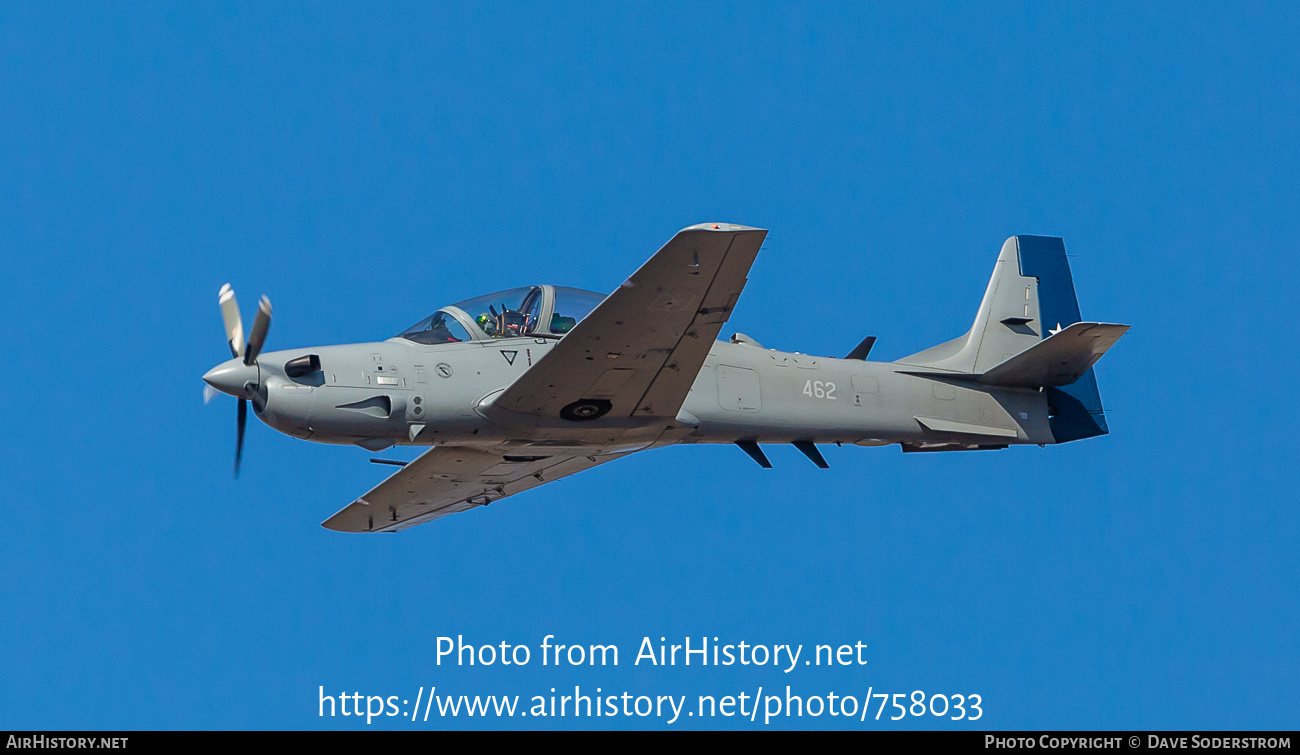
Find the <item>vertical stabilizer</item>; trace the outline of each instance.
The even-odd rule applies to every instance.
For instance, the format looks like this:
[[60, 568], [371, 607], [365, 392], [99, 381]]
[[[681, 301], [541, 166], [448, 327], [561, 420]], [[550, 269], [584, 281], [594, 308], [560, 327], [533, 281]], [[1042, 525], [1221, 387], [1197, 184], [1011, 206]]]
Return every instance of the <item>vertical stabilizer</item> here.
[[[1063, 241], [1059, 238], [1020, 235], [1018, 239], [1020, 271], [1023, 276], [1031, 276], [1037, 279], [1040, 308], [1041, 336], [1046, 337], [1082, 319]], [[1052, 411], [1050, 427], [1057, 442], [1065, 442], [1109, 433], [1094, 372], [1090, 367], [1077, 382], [1063, 386], [1045, 388]]]
[[[984, 373], [1082, 319], [1063, 242], [1059, 237], [1018, 236], [1006, 239], [972, 327], [964, 336], [899, 360], [900, 363], [965, 373]], [[1055, 440], [1062, 442], [1108, 433], [1093, 369], [1088, 369], [1077, 382], [1065, 386], [1045, 388], [1053, 413], [1050, 423]]]

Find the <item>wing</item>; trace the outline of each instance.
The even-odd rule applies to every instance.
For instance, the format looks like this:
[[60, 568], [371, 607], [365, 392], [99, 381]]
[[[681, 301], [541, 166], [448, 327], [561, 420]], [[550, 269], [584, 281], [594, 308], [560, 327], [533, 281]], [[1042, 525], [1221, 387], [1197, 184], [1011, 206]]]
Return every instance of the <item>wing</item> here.
[[[702, 224], [683, 229], [558, 343], [549, 353], [502, 393], [493, 404], [493, 409], [567, 419], [586, 419], [601, 415], [675, 417], [723, 324], [728, 319], [747, 280], [747, 274], [767, 234], [765, 230], [727, 224]], [[594, 416], [561, 411], [578, 405], [575, 401], [602, 408], [586, 410]]]
[[324, 528], [344, 532], [394, 532], [451, 514], [486, 505], [523, 491], [593, 467], [627, 454], [579, 455], [579, 450], [546, 448], [529, 455], [507, 455], [463, 447], [437, 447], [428, 451], [321, 524]]

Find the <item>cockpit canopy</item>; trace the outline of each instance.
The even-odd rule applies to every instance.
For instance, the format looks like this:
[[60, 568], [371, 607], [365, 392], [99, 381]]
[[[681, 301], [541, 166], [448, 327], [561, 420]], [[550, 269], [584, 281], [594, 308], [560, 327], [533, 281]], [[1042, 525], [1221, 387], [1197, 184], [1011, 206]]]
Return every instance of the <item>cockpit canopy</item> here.
[[527, 336], [556, 338], [566, 334], [604, 300], [605, 295], [573, 288], [543, 285], [512, 289], [466, 300], [442, 308], [401, 333], [397, 337], [423, 344], [439, 344]]

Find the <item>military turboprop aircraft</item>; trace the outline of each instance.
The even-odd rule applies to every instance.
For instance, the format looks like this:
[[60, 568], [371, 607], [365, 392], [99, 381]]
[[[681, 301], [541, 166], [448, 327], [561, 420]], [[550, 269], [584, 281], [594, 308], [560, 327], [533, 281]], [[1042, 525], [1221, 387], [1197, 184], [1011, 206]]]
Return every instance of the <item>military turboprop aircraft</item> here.
[[347, 532], [392, 532], [490, 503], [638, 451], [680, 443], [734, 443], [764, 468], [772, 467], [759, 444], [791, 443], [820, 468], [828, 467], [816, 444], [900, 445], [905, 452], [1002, 449], [1012, 445], [1061, 443], [1108, 433], [1092, 366], [1130, 326], [1082, 321], [1062, 239], [1019, 235], [1005, 241], [973, 325], [965, 335], [894, 362], [868, 362], [873, 336], [839, 359], [772, 350], [737, 332], [728, 343], [716, 340], [739, 297], [767, 231], [733, 224], [711, 223], [685, 227], [610, 295], [548, 285], [512, 289], [447, 305], [387, 341], [262, 352], [271, 319], [271, 303], [263, 296], [246, 344], [235, 293], [226, 284], [218, 295], [232, 358], [203, 375], [212, 388], [239, 398], [235, 473], [240, 464], [248, 402], [262, 422], [286, 434], [317, 442], [357, 445], [374, 452], [396, 445], [433, 446], [399, 471], [322, 523], [328, 529]]

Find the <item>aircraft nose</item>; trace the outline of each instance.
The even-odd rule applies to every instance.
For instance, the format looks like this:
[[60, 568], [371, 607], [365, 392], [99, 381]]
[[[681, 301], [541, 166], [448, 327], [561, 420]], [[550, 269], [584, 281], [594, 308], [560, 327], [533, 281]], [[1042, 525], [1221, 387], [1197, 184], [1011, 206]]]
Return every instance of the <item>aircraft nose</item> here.
[[220, 391], [236, 397], [244, 397], [244, 385], [250, 382], [258, 383], [258, 367], [254, 365], [245, 365], [241, 359], [236, 358], [219, 365], [208, 372], [203, 376], [203, 380], [214, 388]]

